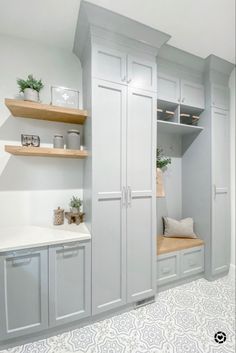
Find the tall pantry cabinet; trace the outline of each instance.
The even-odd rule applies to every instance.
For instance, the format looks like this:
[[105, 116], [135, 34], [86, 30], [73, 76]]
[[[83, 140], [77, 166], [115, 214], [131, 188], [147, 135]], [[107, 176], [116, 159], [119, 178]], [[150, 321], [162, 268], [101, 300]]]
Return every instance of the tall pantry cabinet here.
[[[157, 47], [141, 43], [137, 38], [127, 37], [119, 32], [127, 28], [130, 37], [133, 26], [137, 26], [136, 22], [123, 17], [120, 25], [120, 16], [90, 4], [83, 2], [77, 32], [77, 45], [73, 50], [79, 56], [83, 66], [84, 106], [91, 112], [85, 127], [85, 143], [91, 155], [85, 163], [85, 175], [84, 206], [92, 236], [92, 315], [155, 296], [156, 225], [155, 172], [156, 134], [156, 59]], [[160, 46], [169, 37], [151, 29], [146, 39], [151, 38]], [[112, 32], [103, 27], [112, 24]]]

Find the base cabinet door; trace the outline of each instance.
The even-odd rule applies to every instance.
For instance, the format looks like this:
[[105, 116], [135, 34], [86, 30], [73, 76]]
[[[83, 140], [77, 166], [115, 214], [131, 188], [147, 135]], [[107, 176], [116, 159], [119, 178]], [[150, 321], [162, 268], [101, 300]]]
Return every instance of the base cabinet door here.
[[181, 253], [181, 277], [186, 277], [200, 273], [204, 271], [204, 246], [199, 246], [201, 247], [195, 247], [188, 249], [182, 250]]
[[43, 330], [48, 328], [48, 269], [47, 265], [48, 254], [48, 250], [32, 249], [34, 250], [20, 251], [0, 255], [0, 311], [1, 315], [0, 322], [0, 340], [5, 340]]
[[227, 271], [230, 263], [230, 198], [229, 194], [230, 180], [229, 169], [230, 171], [229, 158], [230, 151], [229, 142], [229, 119], [228, 112], [220, 109], [214, 109], [213, 113], [212, 128], [212, 176], [213, 180], [212, 201], [212, 247], [211, 251], [212, 255], [212, 274], [215, 275]]
[[49, 320], [50, 326], [54, 326], [78, 320], [86, 317], [91, 314], [91, 287], [91, 249], [90, 242], [78, 242], [56, 246], [49, 247]]
[[177, 280], [180, 278], [180, 253], [178, 252], [172, 252], [167, 254], [159, 255], [157, 257], [157, 285], [160, 286], [167, 283]]
[[155, 117], [156, 95], [143, 90], [129, 88], [128, 99], [127, 138], [127, 298], [128, 302], [133, 302], [147, 298], [155, 294], [156, 245], [156, 226], [155, 221], [156, 217], [155, 204], [155, 190], [154, 186], [156, 181], [155, 168], [156, 121]]

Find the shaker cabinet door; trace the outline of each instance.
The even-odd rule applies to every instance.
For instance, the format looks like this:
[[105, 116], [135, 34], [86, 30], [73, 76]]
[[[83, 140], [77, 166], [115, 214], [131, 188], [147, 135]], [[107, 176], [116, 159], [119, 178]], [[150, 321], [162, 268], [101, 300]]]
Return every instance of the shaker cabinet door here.
[[205, 107], [204, 87], [203, 85], [194, 83], [189, 81], [181, 80], [181, 104], [201, 109], [204, 109]]
[[213, 84], [211, 88], [212, 95], [211, 99], [213, 107], [215, 108], [219, 108], [225, 110], [229, 110], [229, 99], [230, 95], [229, 92], [229, 88], [224, 86], [217, 85]]
[[92, 254], [93, 258], [92, 265], [92, 311], [94, 315], [120, 306], [126, 304], [126, 227], [125, 186], [126, 150], [126, 116], [127, 90], [126, 86], [99, 80], [94, 80], [93, 87], [94, 102], [93, 113], [93, 151], [93, 199]]
[[91, 295], [91, 253], [90, 242], [78, 242], [67, 244], [49, 247], [49, 301], [50, 305], [49, 309], [50, 317], [49, 315], [50, 326], [54, 326], [70, 322], [84, 318], [90, 315], [91, 309], [90, 301]]
[[161, 73], [158, 73], [157, 84], [157, 89], [158, 99], [178, 104], [180, 101], [180, 82], [179, 78], [172, 77]]
[[134, 56], [128, 55], [128, 71], [127, 82], [129, 85], [133, 87], [151, 91], [156, 91], [157, 87], [156, 86], [156, 63], [139, 58]]
[[156, 226], [155, 221], [156, 217], [155, 204], [155, 179], [156, 123], [155, 115], [156, 101], [156, 94], [141, 90], [129, 88], [128, 99], [127, 138], [127, 188], [128, 192], [127, 197], [127, 286], [128, 302], [134, 302], [151, 296], [155, 294], [155, 270], [156, 256], [155, 252], [156, 234]]
[[212, 169], [213, 188], [212, 213], [212, 271], [213, 275], [227, 271], [230, 263], [230, 196], [229, 194], [230, 180], [229, 169], [230, 171], [229, 158], [230, 151], [229, 140], [229, 119], [228, 112], [223, 110], [215, 109], [214, 108], [212, 122]]
[[113, 82], [119, 83], [126, 84], [126, 60], [127, 56], [124, 52], [117, 50], [108, 48], [101, 46], [95, 46], [93, 50], [93, 56], [94, 56], [92, 72], [93, 77], [106, 80]]
[[0, 340], [4, 340], [29, 334], [48, 328], [48, 281], [47, 250], [31, 249], [33, 250], [17, 251], [4, 255], [0, 255], [0, 308], [1, 315], [0, 326]]

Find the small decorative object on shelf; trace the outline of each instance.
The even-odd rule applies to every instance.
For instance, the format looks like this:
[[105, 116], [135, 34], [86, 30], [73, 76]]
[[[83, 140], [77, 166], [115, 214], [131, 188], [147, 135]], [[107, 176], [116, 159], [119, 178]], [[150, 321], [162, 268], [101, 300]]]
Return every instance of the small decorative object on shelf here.
[[157, 147], [156, 156], [156, 163], [157, 171], [156, 184], [157, 182], [156, 191], [156, 195], [158, 198], [165, 197], [164, 183], [163, 180], [163, 173], [162, 169], [168, 165], [169, 164], [171, 164], [171, 158], [167, 158], [163, 156], [163, 150], [158, 148]]
[[64, 223], [64, 210], [59, 207], [55, 210], [54, 211], [54, 225], [63, 225]]
[[78, 225], [84, 221], [84, 217], [85, 213], [77, 213], [67, 212], [66, 211], [65, 216], [68, 221], [68, 224], [76, 223]]
[[64, 87], [56, 86], [51, 86], [51, 104], [55, 106], [59, 106], [77, 109], [79, 109], [79, 91], [77, 90], [72, 89]]
[[68, 130], [67, 135], [67, 149], [78, 150], [80, 149], [80, 132], [77, 130]]
[[82, 203], [82, 200], [81, 202], [80, 198], [73, 196], [70, 202], [71, 213], [75, 214], [79, 214]]
[[63, 135], [56, 134], [55, 136], [54, 134], [53, 143], [53, 147], [55, 148], [64, 149], [64, 139]]
[[40, 140], [39, 136], [35, 135], [31, 135], [21, 134], [21, 142], [22, 146], [27, 146], [40, 147]]
[[181, 113], [180, 116], [180, 120], [182, 124], [190, 125], [194, 125], [197, 126], [200, 118], [198, 117], [200, 116], [190, 115], [192, 114]]
[[29, 101], [35, 102], [39, 102], [39, 93], [44, 86], [41, 79], [40, 80], [36, 80], [31, 73], [27, 78], [26, 80], [22, 79], [17, 79], [17, 83], [20, 89], [20, 92], [24, 93], [24, 100]]

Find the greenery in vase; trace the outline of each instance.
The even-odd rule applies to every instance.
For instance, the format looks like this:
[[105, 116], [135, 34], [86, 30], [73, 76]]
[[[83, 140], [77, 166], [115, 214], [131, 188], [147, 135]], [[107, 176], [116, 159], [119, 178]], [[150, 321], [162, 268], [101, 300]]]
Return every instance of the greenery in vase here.
[[165, 167], [169, 164], [171, 164], [171, 158], [167, 158], [163, 156], [163, 150], [158, 148], [157, 148], [156, 153], [156, 167], [161, 169]]
[[28, 88], [32, 89], [38, 92], [40, 92], [40, 91], [44, 86], [41, 79], [40, 80], [36, 80], [31, 73], [27, 78], [26, 80], [22, 79], [17, 79], [17, 83], [20, 89], [20, 92], [24, 92], [25, 89]]
[[80, 209], [80, 208], [82, 204], [82, 200], [81, 202], [80, 198], [73, 196], [70, 202], [70, 207], [73, 208]]

